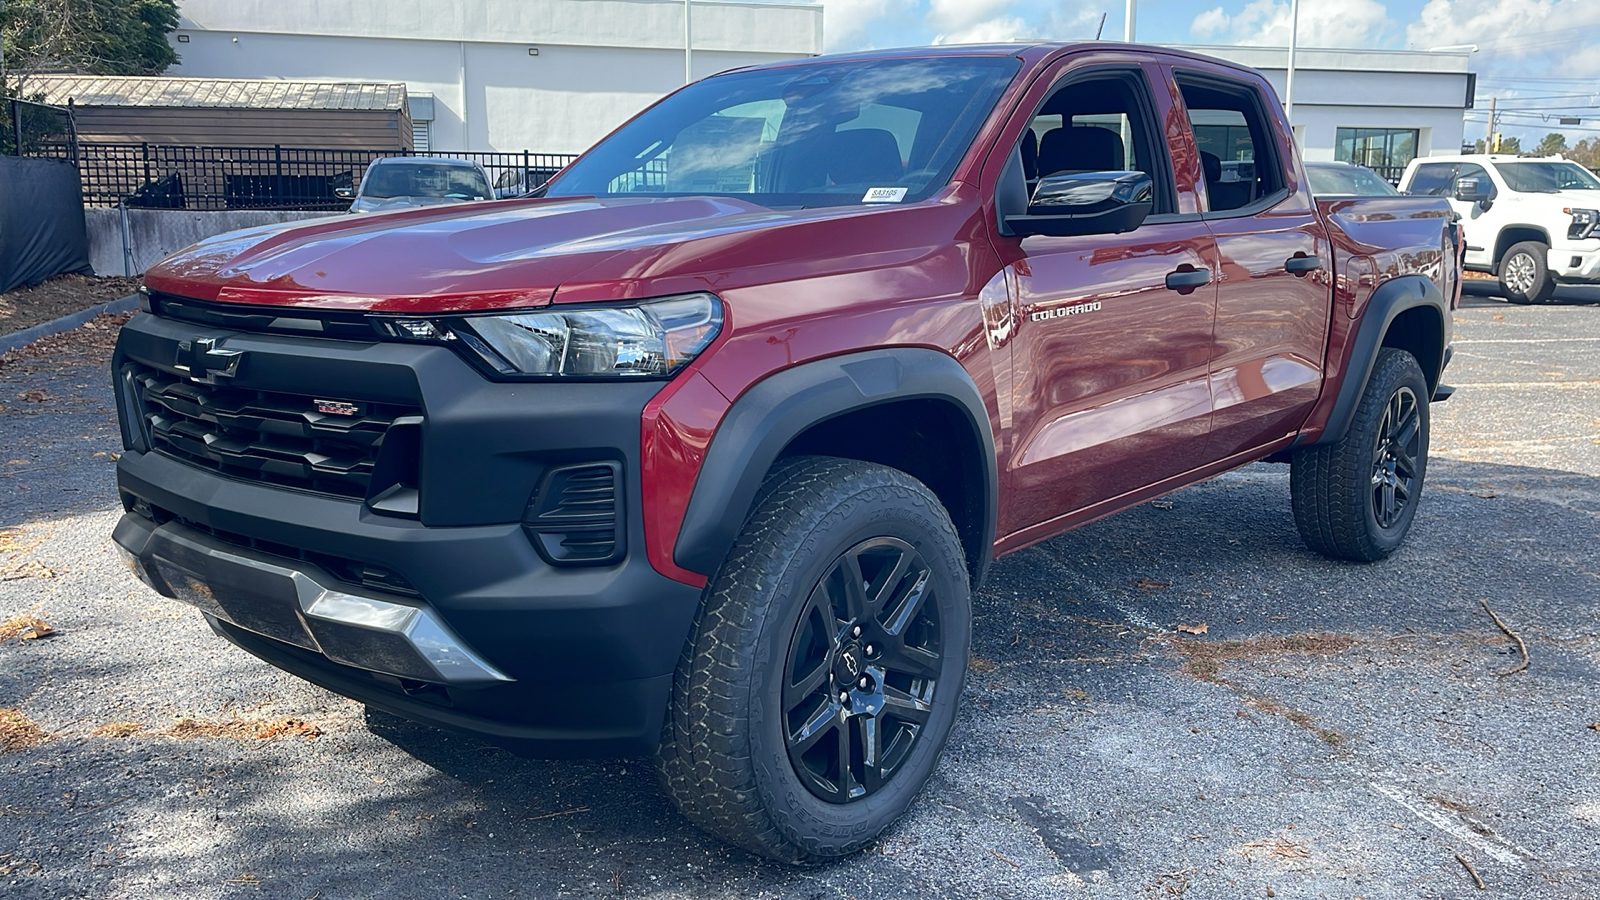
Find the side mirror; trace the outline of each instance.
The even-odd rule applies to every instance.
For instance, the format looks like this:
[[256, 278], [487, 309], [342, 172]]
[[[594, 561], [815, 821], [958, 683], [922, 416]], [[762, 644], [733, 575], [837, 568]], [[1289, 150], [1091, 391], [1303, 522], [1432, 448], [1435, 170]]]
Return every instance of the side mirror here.
[[355, 199], [355, 189], [350, 187], [338, 187], [334, 189], [334, 196], [340, 199], [351, 200]]
[[1147, 173], [1133, 171], [1103, 171], [1045, 176], [1039, 180], [1024, 216], [1007, 216], [1006, 223], [1017, 235], [1071, 236], [1124, 233], [1138, 228], [1153, 209], [1153, 181]]
[[1484, 188], [1479, 179], [1474, 176], [1456, 178], [1454, 193], [1455, 199], [1466, 202], [1482, 202], [1491, 199], [1491, 195]]

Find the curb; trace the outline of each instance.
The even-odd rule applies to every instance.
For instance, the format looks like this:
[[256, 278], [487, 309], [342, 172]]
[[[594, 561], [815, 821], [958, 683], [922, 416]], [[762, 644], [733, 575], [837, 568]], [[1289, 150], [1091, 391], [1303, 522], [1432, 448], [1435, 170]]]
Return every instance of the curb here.
[[39, 339], [76, 328], [103, 314], [114, 314], [131, 311], [138, 306], [138, 295], [134, 294], [105, 303], [15, 332], [0, 337], [0, 354], [22, 347]]

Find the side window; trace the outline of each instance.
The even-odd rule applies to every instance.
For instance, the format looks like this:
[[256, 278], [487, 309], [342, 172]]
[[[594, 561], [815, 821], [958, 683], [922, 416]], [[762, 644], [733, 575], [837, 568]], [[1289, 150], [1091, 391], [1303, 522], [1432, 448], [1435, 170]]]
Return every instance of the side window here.
[[[1417, 195], [1448, 196], [1452, 193], [1451, 189], [1456, 168], [1455, 164], [1434, 163], [1418, 165], [1408, 188], [1409, 193]], [[1483, 173], [1481, 167], [1475, 167], [1479, 173]]]
[[1051, 94], [1032, 118], [1017, 150], [1030, 195], [1038, 179], [1052, 175], [1107, 171], [1138, 171], [1150, 175], [1155, 187], [1155, 214], [1175, 212], [1171, 172], [1154, 120], [1154, 107], [1142, 72], [1118, 71], [1077, 76]]
[[1203, 167], [1210, 211], [1224, 211], [1246, 207], [1286, 189], [1286, 181], [1259, 91], [1252, 86], [1209, 79], [1187, 79], [1180, 75], [1178, 79]]

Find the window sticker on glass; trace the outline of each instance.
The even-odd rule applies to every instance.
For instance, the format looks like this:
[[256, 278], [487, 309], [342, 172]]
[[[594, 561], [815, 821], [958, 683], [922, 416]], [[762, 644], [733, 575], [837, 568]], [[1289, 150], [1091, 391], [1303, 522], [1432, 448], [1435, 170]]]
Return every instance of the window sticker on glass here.
[[908, 188], [902, 187], [875, 187], [868, 190], [862, 199], [862, 203], [896, 203], [902, 201], [908, 192]]

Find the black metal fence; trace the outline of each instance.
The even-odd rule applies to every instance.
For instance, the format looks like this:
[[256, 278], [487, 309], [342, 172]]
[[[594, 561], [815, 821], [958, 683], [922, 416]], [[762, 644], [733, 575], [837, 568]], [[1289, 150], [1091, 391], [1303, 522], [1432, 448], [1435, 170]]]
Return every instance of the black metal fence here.
[[[21, 98], [6, 97], [0, 116], [0, 155], [50, 155], [60, 158], [71, 158], [71, 149], [76, 140], [71, 108], [50, 105]], [[40, 149], [47, 145], [59, 146], [62, 151], [42, 154]]]
[[[418, 155], [407, 151], [348, 150], [323, 148], [190, 146], [164, 144], [49, 141], [29, 149], [32, 155], [76, 160], [80, 175], [85, 206], [114, 207], [125, 201], [129, 207], [201, 210], [261, 209], [342, 210], [351, 202], [336, 196], [336, 189], [358, 186], [367, 168], [377, 158]], [[474, 161], [485, 167], [498, 196], [516, 196], [541, 184], [574, 159], [576, 155], [522, 152], [438, 152], [425, 155]]]

